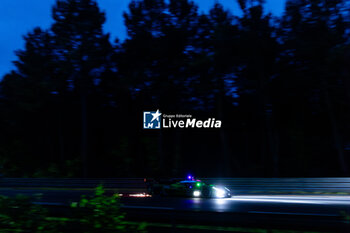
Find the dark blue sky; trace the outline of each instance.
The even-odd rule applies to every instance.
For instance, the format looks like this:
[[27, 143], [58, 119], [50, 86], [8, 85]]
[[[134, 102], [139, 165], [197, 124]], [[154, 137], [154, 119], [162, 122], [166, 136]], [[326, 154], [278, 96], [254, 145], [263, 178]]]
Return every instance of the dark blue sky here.
[[[56, 0], [0, 0], [0, 11], [1, 9], [0, 20], [0, 79], [9, 71], [13, 68], [12, 61], [16, 60], [16, 57], [14, 53], [15, 50], [23, 48], [24, 43], [22, 37], [24, 35], [33, 29], [34, 27], [39, 26], [44, 29], [49, 28], [51, 23], [53, 22], [51, 18], [51, 8], [54, 4]], [[106, 12], [107, 20], [104, 26], [105, 31], [111, 33], [111, 39], [113, 40], [117, 37], [120, 39], [124, 39], [126, 35], [126, 30], [123, 22], [122, 13], [127, 10], [127, 7], [130, 0], [97, 0], [98, 3], [101, 9]], [[206, 12], [213, 6], [216, 1], [222, 4], [226, 8], [232, 10], [236, 15], [240, 13], [237, 5], [236, 0], [194, 0], [198, 5], [201, 12]], [[276, 15], [279, 15], [283, 12], [285, 0], [267, 0], [266, 7], [267, 11], [271, 12]]]

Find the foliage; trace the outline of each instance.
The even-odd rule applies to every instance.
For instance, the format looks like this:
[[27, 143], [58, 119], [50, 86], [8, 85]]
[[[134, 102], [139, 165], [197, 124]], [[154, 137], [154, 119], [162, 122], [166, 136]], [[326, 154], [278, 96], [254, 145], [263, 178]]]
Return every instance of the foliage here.
[[146, 224], [142, 223], [136, 224], [129, 224], [124, 221], [125, 215], [120, 209], [119, 195], [115, 194], [110, 196], [106, 195], [102, 186], [98, 186], [93, 197], [89, 197], [83, 196], [79, 202], [73, 202], [71, 205], [73, 215], [66, 213], [68, 218], [55, 218], [48, 216], [48, 210], [41, 205], [32, 203], [33, 199], [26, 196], [20, 195], [13, 197], [0, 196], [0, 233], [15, 232], [50, 233], [57, 233], [62, 231], [66, 231], [74, 229], [75, 232], [93, 233], [124, 232], [146, 233]]
[[0, 232], [22, 232], [45, 233], [54, 233], [59, 232], [58, 228], [60, 224], [53, 222], [49, 222], [46, 220], [47, 214], [47, 210], [41, 206], [31, 203], [32, 200], [28, 197], [22, 196], [10, 197], [0, 196]]
[[103, 186], [99, 185], [96, 189], [94, 196], [90, 198], [85, 196], [77, 203], [72, 203], [71, 207], [76, 209], [77, 216], [75, 217], [79, 220], [82, 231], [87, 233], [120, 232], [146, 232], [145, 226], [141, 224], [137, 226], [128, 225], [123, 222], [125, 215], [120, 209], [119, 195], [115, 194], [110, 196], [106, 195]]

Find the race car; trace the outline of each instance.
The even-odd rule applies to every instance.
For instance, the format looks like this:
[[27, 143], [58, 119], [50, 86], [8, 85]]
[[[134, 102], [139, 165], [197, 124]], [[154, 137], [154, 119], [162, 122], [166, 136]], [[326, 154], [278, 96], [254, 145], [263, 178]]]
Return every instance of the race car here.
[[152, 196], [170, 196], [193, 197], [217, 198], [227, 198], [231, 197], [231, 191], [227, 187], [208, 184], [199, 180], [189, 179], [191, 180], [187, 180], [175, 181], [173, 180], [169, 182], [159, 183], [155, 183], [151, 189]]

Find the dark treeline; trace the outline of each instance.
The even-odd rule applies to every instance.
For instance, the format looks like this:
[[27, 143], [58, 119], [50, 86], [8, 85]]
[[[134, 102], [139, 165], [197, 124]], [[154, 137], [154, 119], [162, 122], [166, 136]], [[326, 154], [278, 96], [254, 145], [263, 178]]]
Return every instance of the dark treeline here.
[[[283, 16], [278, 17], [265, 13], [263, 0], [238, 0], [242, 14], [227, 11], [218, 3], [206, 14], [200, 13], [196, 4], [189, 0], [139, 0], [130, 2], [129, 9], [124, 15], [128, 36], [124, 41], [114, 41], [101, 29], [106, 19], [94, 0], [58, 0], [52, 11], [54, 22], [48, 30], [36, 28], [25, 36], [25, 49], [17, 51], [16, 68], [4, 76], [0, 84], [0, 172], [6, 176], [63, 177], [83, 176], [94, 177], [177, 176], [192, 172], [198, 176], [245, 176], [249, 177], [324, 176], [349, 176], [350, 162], [350, 79], [349, 2], [345, 0], [288, 0]], [[142, 128], [142, 112], [159, 109], [163, 113], [191, 114], [200, 119], [214, 118], [222, 120], [222, 129], [178, 129], [146, 130]]]

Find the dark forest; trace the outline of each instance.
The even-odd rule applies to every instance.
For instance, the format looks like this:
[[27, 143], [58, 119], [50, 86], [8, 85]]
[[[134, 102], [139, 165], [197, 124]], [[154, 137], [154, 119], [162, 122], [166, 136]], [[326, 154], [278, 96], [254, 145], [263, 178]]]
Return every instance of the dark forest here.
[[[58, 0], [52, 10], [53, 23], [49, 29], [35, 28], [25, 36], [25, 48], [16, 52], [15, 69], [7, 73], [0, 82], [0, 173], [6, 177], [181, 177], [190, 172], [198, 176], [221, 177], [319, 177], [348, 176], [350, 167], [350, 17], [350, 2], [346, 0], [287, 0], [283, 15], [277, 17], [266, 12], [263, 0], [238, 0], [242, 14], [226, 10], [217, 2], [208, 13], [201, 13], [195, 3], [189, 0], [135, 0], [130, 2], [128, 11], [123, 14], [128, 35], [126, 39], [113, 41], [103, 27], [106, 17], [94, 0]], [[215, 118], [223, 121], [220, 129], [175, 129], [145, 130], [142, 126], [143, 111], [158, 109], [165, 114], [191, 114], [199, 119]]]

